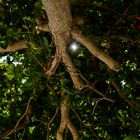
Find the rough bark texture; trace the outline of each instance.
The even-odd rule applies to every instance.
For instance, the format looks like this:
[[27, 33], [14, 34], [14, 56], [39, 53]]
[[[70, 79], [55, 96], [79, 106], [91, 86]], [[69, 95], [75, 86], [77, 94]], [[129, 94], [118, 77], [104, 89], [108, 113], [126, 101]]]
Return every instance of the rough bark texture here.
[[[73, 82], [73, 84], [75, 88], [80, 90], [84, 88], [85, 87], [84, 83], [80, 78], [77, 72], [67, 51], [67, 46], [71, 39], [71, 33], [74, 38], [80, 42], [95, 56], [107, 64], [111, 69], [116, 70], [118, 66], [118, 64], [109, 56], [104, 53], [93, 45], [90, 40], [81, 35], [79, 39], [77, 35], [77, 32], [72, 31], [72, 19], [70, 9], [70, 5], [68, 0], [41, 0], [46, 11], [46, 13], [48, 17], [49, 23], [48, 21], [49, 32], [52, 34], [53, 40], [56, 46], [56, 50], [59, 50], [58, 52], [56, 51], [56, 56], [61, 59], [69, 73]], [[70, 131], [72, 135], [74, 140], [78, 140], [79, 138], [78, 132], [72, 123], [70, 122], [68, 112], [69, 112], [68, 103], [68, 96], [64, 95], [61, 106], [61, 120], [59, 128], [57, 132], [57, 140], [63, 140], [63, 135], [64, 129], [68, 128]], [[49, 69], [51, 73], [52, 70], [52, 74], [54, 73], [59, 63], [55, 57], [53, 63], [52, 61], [52, 65]], [[47, 74], [48, 70], [46, 73]]]
[[47, 69], [44, 70], [46, 71], [45, 74], [49, 76], [50, 76], [54, 74], [56, 70], [59, 65], [60, 61], [61, 63], [61, 57], [62, 59], [60, 50], [57, 46], [55, 56], [54, 57], [50, 64], [50, 65], [47, 66]]
[[72, 24], [72, 19], [70, 10], [70, 6], [68, 0], [42, 0], [42, 2], [44, 6], [45, 7], [49, 22], [48, 24], [50, 31], [51, 35], [52, 34], [56, 47], [57, 47], [60, 49], [62, 58], [62, 61], [67, 69], [72, 79], [74, 87], [77, 89], [81, 90], [83, 88], [84, 84], [80, 78], [79, 77], [70, 57], [67, 52], [67, 45], [71, 39], [71, 34], [70, 36]]
[[63, 140], [63, 133], [67, 125], [69, 115], [67, 114], [69, 114], [68, 101], [68, 96], [64, 95], [63, 100], [62, 98], [61, 109], [61, 120], [59, 128], [57, 132], [57, 140]]
[[61, 120], [58, 131], [57, 132], [57, 140], [63, 140], [63, 134], [65, 129], [68, 128], [72, 135], [73, 139], [74, 140], [79, 140], [79, 134], [77, 130], [71, 121], [70, 122], [69, 115], [69, 109], [68, 100], [68, 96], [63, 94], [62, 92], [62, 96], [61, 109], [60, 107], [61, 113]]
[[68, 35], [71, 29], [72, 23], [72, 19], [70, 10], [70, 6], [68, 0], [42, 0], [43, 6], [45, 7], [49, 22], [49, 27], [53, 36], [57, 36], [59, 34], [68, 33]]
[[[48, 26], [52, 35], [56, 48], [56, 50], [59, 50], [59, 55], [57, 51], [56, 52], [56, 56], [62, 58], [62, 62], [63, 62], [71, 77], [75, 88], [80, 89], [84, 86], [84, 84], [81, 79], [80, 79], [74, 66], [70, 57], [67, 52], [67, 45], [71, 39], [71, 35], [72, 19], [70, 11], [70, 8], [68, 0], [42, 0], [42, 2], [46, 10], [46, 11], [48, 18], [49, 21]], [[62, 98], [61, 109], [61, 120], [59, 128], [57, 132], [57, 140], [63, 140], [63, 133], [66, 128], [68, 128], [72, 134], [74, 140], [78, 140], [78, 132], [77, 132], [75, 127], [70, 123], [69, 116], [68, 97], [69, 96], [63, 95], [62, 94], [63, 100]], [[54, 58], [54, 66], [50, 68], [55, 68], [55, 65], [58, 64], [57, 59], [58, 58]]]

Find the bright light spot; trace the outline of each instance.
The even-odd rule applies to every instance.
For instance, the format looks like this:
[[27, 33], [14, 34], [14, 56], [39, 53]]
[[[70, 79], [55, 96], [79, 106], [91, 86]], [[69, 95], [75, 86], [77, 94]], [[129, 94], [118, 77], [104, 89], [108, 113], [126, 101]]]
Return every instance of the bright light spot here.
[[103, 42], [100, 44], [105, 47], [107, 45], [105, 44], [107, 43]]
[[100, 17], [101, 15], [101, 14], [98, 10], [97, 12]]
[[123, 51], [126, 53], [128, 53], [128, 50]]
[[21, 82], [23, 84], [25, 84], [27, 80], [28, 79], [22, 79]]
[[75, 52], [76, 51], [78, 50], [79, 46], [76, 42], [74, 42], [70, 44], [70, 49]]
[[126, 83], [123, 79], [121, 82], [122, 87], [123, 87], [127, 84]]

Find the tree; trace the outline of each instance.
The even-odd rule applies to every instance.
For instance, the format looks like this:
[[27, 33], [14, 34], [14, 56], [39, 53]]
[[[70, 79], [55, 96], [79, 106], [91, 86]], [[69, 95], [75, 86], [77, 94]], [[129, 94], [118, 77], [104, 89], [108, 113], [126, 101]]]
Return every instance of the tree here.
[[108, 139], [106, 140], [117, 139], [139, 139], [139, 134], [140, 128], [139, 121], [140, 113], [139, 95], [137, 94], [139, 91], [139, 48], [139, 11], [137, 7], [140, 3], [136, 0], [134, 2], [114, 0], [95, 1], [89, 0], [85, 1], [81, 0], [55, 0], [17, 1], [1, 0], [0, 3], [0, 46], [1, 58], [0, 69], [1, 71], [0, 76], [1, 80], [0, 85], [1, 98], [0, 109], [0, 117], [1, 121], [0, 130], [0, 138], [3, 139], [58, 139], [56, 140], [71, 139], [75, 140], [82, 139]]

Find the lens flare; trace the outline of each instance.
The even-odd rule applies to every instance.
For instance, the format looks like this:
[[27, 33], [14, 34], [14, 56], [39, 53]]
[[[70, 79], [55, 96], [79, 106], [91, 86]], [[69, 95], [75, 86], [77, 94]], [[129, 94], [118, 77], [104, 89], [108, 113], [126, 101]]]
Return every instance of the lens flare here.
[[75, 42], [74, 42], [70, 44], [70, 49], [74, 52], [78, 51], [79, 47], [79, 45]]

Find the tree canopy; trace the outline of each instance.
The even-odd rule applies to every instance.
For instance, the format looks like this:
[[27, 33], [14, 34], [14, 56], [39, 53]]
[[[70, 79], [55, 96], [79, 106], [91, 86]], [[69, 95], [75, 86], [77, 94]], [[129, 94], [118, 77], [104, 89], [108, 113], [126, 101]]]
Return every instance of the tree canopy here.
[[128, 0], [33, 0], [0, 0], [0, 139], [9, 140], [55, 140], [113, 140], [140, 140], [140, 55], [140, 4], [139, 0], [130, 1]]

